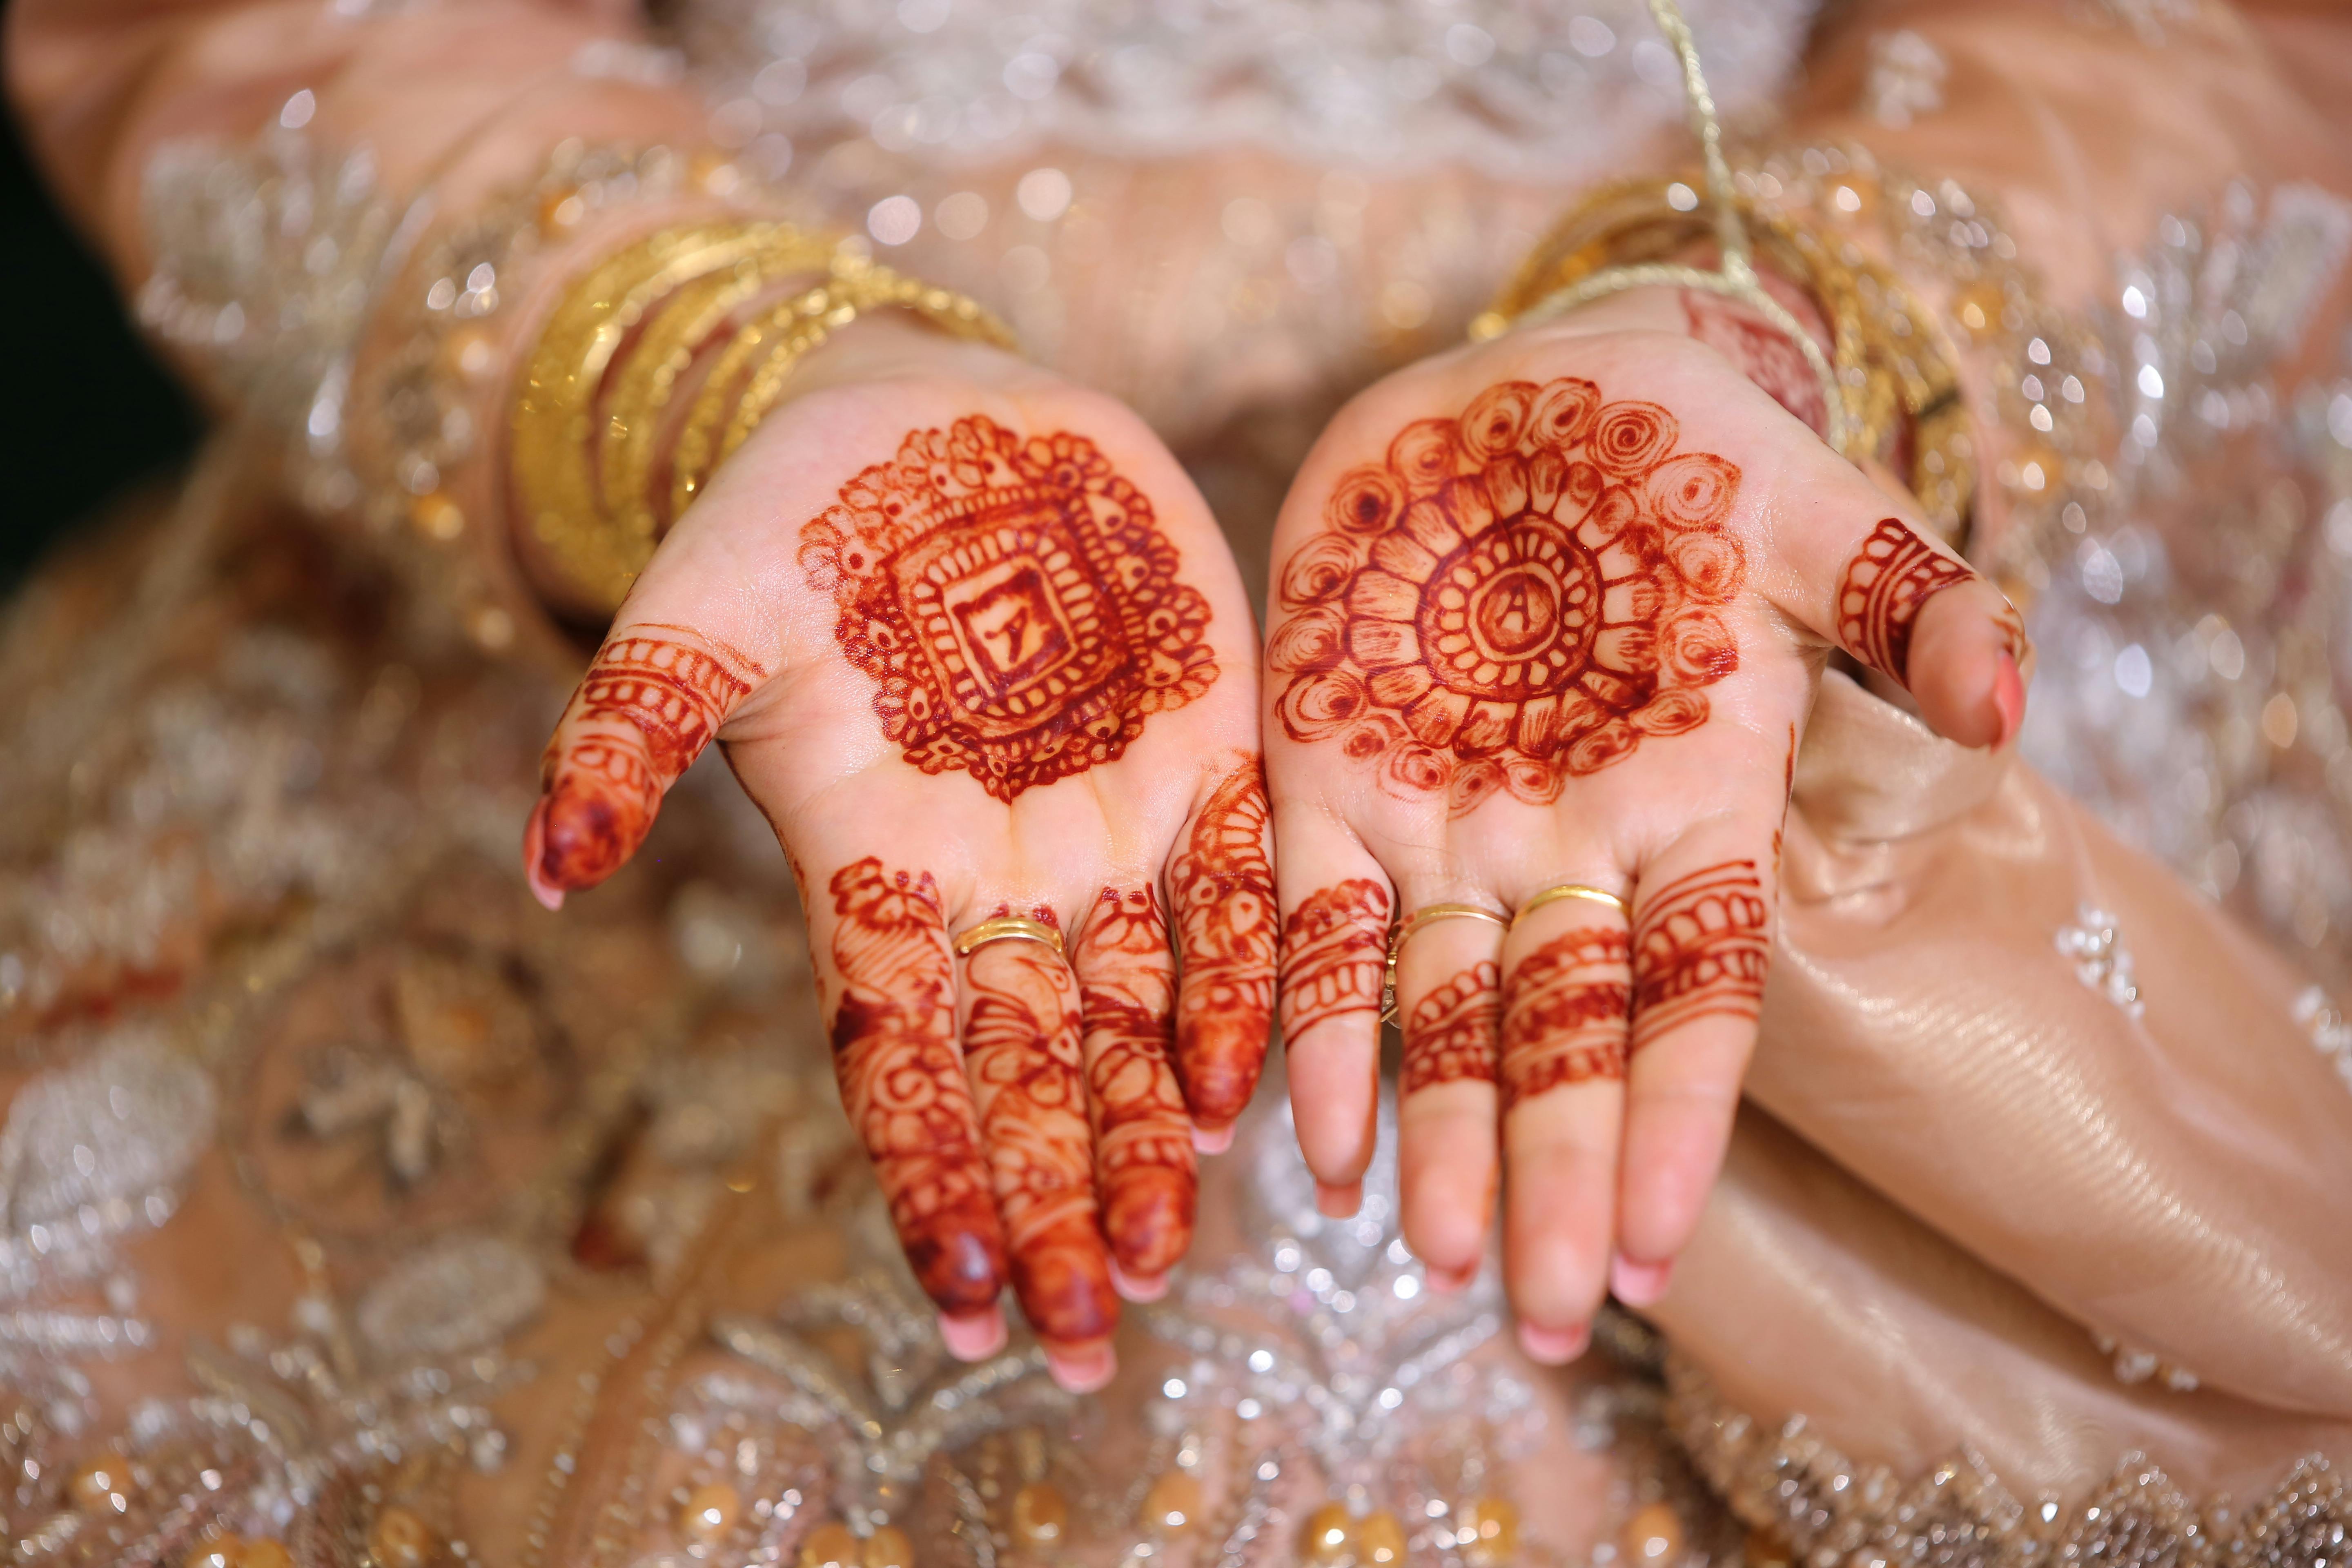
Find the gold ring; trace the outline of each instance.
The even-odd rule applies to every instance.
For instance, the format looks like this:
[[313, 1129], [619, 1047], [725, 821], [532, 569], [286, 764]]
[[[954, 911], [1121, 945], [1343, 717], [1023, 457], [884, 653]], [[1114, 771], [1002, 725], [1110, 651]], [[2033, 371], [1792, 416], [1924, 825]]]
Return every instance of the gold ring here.
[[1627, 904], [1621, 897], [1597, 887], [1573, 883], [1558, 885], [1540, 890], [1520, 905], [1512, 917], [1514, 922], [1547, 904], [1567, 899], [1578, 899], [1605, 905], [1612, 909], [1622, 917], [1628, 917]]
[[1065, 953], [1064, 937], [1056, 928], [1043, 921], [1023, 917], [1001, 916], [985, 920], [953, 938], [953, 949], [958, 957], [967, 957], [982, 944], [1000, 940], [1020, 940], [1038, 942], [1048, 947], [1058, 958]]
[[1381, 1020], [1384, 1025], [1397, 1022], [1395, 1005], [1395, 984], [1398, 962], [1404, 942], [1423, 925], [1447, 919], [1465, 918], [1485, 921], [1508, 930], [1510, 921], [1505, 917], [1477, 905], [1444, 902], [1422, 907], [1399, 922], [1391, 934], [1385, 967]]

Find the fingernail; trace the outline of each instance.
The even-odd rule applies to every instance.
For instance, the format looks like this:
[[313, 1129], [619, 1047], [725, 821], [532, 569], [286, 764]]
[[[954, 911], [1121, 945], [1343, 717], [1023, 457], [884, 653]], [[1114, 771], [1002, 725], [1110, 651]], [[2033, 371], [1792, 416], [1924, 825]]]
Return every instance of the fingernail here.
[[1574, 1360], [1583, 1352], [1590, 1342], [1590, 1328], [1584, 1324], [1566, 1331], [1546, 1329], [1523, 1320], [1517, 1323], [1517, 1335], [1521, 1350], [1533, 1361], [1545, 1365], [1563, 1365]]
[[1355, 1216], [1361, 1205], [1362, 1185], [1360, 1181], [1342, 1185], [1327, 1184], [1318, 1181], [1316, 1187], [1316, 1205], [1319, 1214], [1328, 1218], [1344, 1219]]
[[2026, 699], [2022, 679], [2014, 658], [2005, 650], [2000, 656], [1993, 695], [2001, 722], [1997, 746], [2006, 746], [2015, 736], [2021, 725]]
[[1477, 1268], [1474, 1265], [1457, 1271], [1445, 1270], [1424, 1263], [1424, 1278], [1426, 1285], [1433, 1293], [1444, 1296], [1457, 1295], [1467, 1289], [1476, 1277]]
[[960, 1315], [940, 1314], [940, 1330], [943, 1343], [952, 1356], [962, 1362], [977, 1362], [1000, 1352], [1008, 1342], [1009, 1333], [1001, 1308], [992, 1306], [982, 1312]]
[[1650, 1306], [1664, 1296], [1673, 1268], [1672, 1260], [1657, 1264], [1636, 1264], [1620, 1255], [1612, 1259], [1610, 1276], [1611, 1293], [1626, 1306], [1639, 1308]]
[[560, 910], [563, 902], [563, 891], [546, 882], [542, 877], [541, 861], [544, 851], [544, 829], [547, 803], [543, 796], [534, 806], [527, 826], [523, 848], [523, 864], [527, 883], [535, 900], [551, 911]]
[[1212, 1130], [1196, 1124], [1192, 1127], [1192, 1142], [1197, 1152], [1211, 1154], [1223, 1153], [1232, 1147], [1235, 1135], [1235, 1127], [1232, 1122]]
[[1116, 1355], [1108, 1342], [1098, 1342], [1090, 1346], [1064, 1349], [1049, 1345], [1044, 1348], [1049, 1372], [1056, 1384], [1070, 1394], [1092, 1394], [1110, 1383], [1117, 1371]]
[[1132, 1302], [1146, 1303], [1158, 1300], [1167, 1294], [1170, 1281], [1166, 1273], [1143, 1276], [1133, 1275], [1122, 1268], [1115, 1259], [1110, 1262], [1110, 1274], [1115, 1289], [1125, 1300]]

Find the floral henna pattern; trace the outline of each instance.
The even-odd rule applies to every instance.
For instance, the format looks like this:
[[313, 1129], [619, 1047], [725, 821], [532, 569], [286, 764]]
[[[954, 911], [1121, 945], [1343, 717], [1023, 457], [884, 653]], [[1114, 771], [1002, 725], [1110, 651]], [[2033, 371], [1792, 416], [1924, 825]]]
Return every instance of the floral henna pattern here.
[[832, 1054], [845, 1109], [873, 1164], [915, 1276], [928, 1295], [950, 1314], [979, 1311], [994, 1301], [1005, 1275], [1003, 1242], [988, 1169], [980, 1151], [975, 1110], [956, 1043], [953, 958], [933, 878], [890, 870], [870, 857], [841, 869], [830, 882], [836, 923], [831, 948], [840, 992], [831, 1027]]
[[1232, 1121], [1248, 1103], [1264, 1067], [1272, 1020], [1279, 927], [1268, 842], [1269, 810], [1261, 764], [1255, 759], [1228, 776], [1213, 794], [1170, 866], [1169, 882], [1176, 912], [1182, 963], [1176, 1060], [1191, 1114], [1205, 1128], [1217, 1129]]
[[1357, 1013], [1377, 1016], [1381, 1005], [1391, 902], [1386, 888], [1369, 879], [1352, 879], [1314, 892], [1293, 911], [1282, 930], [1278, 982], [1285, 1038], [1296, 1039], [1318, 1024]]
[[1399, 1092], [1406, 1095], [1444, 1083], [1465, 1079], [1492, 1083], [1498, 1078], [1497, 1041], [1502, 1012], [1501, 975], [1497, 963], [1485, 960], [1453, 976], [1423, 998], [1402, 1020], [1403, 1053]]
[[1822, 384], [1794, 342], [1756, 313], [1720, 296], [1687, 289], [1682, 295], [1690, 336], [1720, 353], [1752, 383], [1778, 402], [1785, 410], [1826, 439], [1828, 421]]
[[563, 891], [589, 888], [605, 879], [627, 860], [650, 829], [664, 793], [707, 746], [727, 717], [765, 674], [761, 666], [735, 650], [717, 647], [682, 627], [648, 624], [611, 638], [601, 647], [571, 702], [542, 761], [543, 800], [536, 816], [536, 874], [546, 885]]
[[1181, 707], [1209, 689], [1218, 670], [1204, 637], [1211, 610], [1199, 592], [1177, 580], [1178, 553], [1159, 531], [1150, 501], [1085, 437], [1065, 432], [1024, 439], [977, 415], [940, 429], [909, 432], [894, 461], [867, 468], [840, 491], [838, 503], [802, 530], [800, 560], [812, 585], [834, 595], [839, 609], [836, 637], [851, 662], [880, 684], [873, 701], [886, 735], [924, 773], [965, 770], [999, 801], [1119, 757], [1151, 714]]
[[1963, 563], [1933, 548], [1900, 521], [1891, 517], [1881, 520], [1847, 566], [1840, 586], [1837, 605], [1840, 638], [1848, 650], [1865, 665], [1906, 686], [1911, 637], [1921, 608], [1936, 595], [1978, 575]]
[[1543, 384], [1515, 381], [1487, 388], [1458, 418], [1420, 419], [1397, 436], [1384, 460], [1343, 476], [1327, 507], [1327, 528], [1286, 561], [1276, 593], [1286, 616], [1268, 644], [1268, 664], [1286, 680], [1276, 708], [1286, 733], [1299, 742], [1335, 741], [1346, 756], [1378, 768], [1383, 787], [1410, 800], [1440, 794], [1457, 816], [1502, 789], [1534, 805], [1555, 799], [1566, 776], [1593, 773], [1629, 757], [1645, 739], [1688, 731], [1708, 717], [1705, 688], [1738, 668], [1738, 645], [1720, 613], [1744, 582], [1745, 553], [1727, 528], [1740, 478], [1737, 466], [1710, 453], [1674, 451], [1678, 425], [1667, 409], [1646, 402], [1604, 403], [1592, 382], [1563, 377]]
[[1628, 1019], [1633, 995], [1626, 932], [1614, 927], [1583, 927], [1558, 935], [1524, 959], [1511, 975], [1503, 1028], [1502, 1062], [1504, 1111], [1557, 1088], [1599, 1079], [1622, 1079], [1626, 1074]]
[[1759, 1016], [1769, 958], [1769, 907], [1753, 861], [1738, 859], [1689, 874], [1643, 898], [1633, 931], [1634, 1047], [1698, 1018], [1716, 1015], [1752, 1020]]
[[1190, 1245], [1198, 1183], [1188, 1110], [1171, 1065], [1175, 984], [1168, 927], [1153, 889], [1105, 889], [1072, 955], [1082, 1001], [1086, 1078], [1104, 1230], [1118, 1262], [1134, 1275], [1155, 1276], [1174, 1266]]
[[1024, 1313], [1043, 1339], [1086, 1342], [1110, 1333], [1118, 1317], [1097, 1205], [1081, 1041], [1081, 1004], [1067, 966], [1038, 943], [1015, 941], [986, 943], [972, 953], [966, 970], [970, 1008], [965, 1028], [965, 1052], [1013, 1283]]

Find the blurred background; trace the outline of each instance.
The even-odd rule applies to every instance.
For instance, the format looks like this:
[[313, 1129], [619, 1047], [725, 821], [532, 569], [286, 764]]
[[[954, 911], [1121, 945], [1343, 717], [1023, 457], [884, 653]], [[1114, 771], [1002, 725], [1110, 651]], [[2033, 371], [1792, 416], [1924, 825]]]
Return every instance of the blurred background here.
[[0, 296], [8, 305], [0, 314], [0, 593], [10, 592], [52, 541], [115, 496], [168, 475], [191, 452], [199, 419], [189, 402], [148, 353], [126, 318], [114, 286], [49, 198], [12, 117], [0, 118]]

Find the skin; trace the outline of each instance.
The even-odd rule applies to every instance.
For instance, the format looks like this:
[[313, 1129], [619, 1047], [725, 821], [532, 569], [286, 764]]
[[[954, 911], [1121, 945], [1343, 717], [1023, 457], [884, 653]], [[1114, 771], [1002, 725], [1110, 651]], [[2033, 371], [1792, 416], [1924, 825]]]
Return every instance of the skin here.
[[[1083, 1390], [1109, 1380], [1119, 1296], [1154, 1297], [1192, 1234], [1195, 1144], [1221, 1147], [1259, 1075], [1271, 1015], [1274, 889], [1257, 743], [1256, 648], [1252, 614], [1213, 520], [1180, 468], [1132, 414], [1007, 355], [887, 320], [860, 323], [803, 368], [793, 399], [764, 422], [666, 538], [636, 584], [550, 743], [524, 848], [527, 876], [550, 907], [608, 877], [636, 850], [674, 779], [713, 738], [774, 828], [802, 885], [845, 1106], [867, 1147], [919, 1279], [940, 1307], [950, 1348], [977, 1357], [1003, 1342], [999, 1290], [1012, 1286], [1064, 1384]], [[1132, 527], [1073, 547], [1095, 576], [1152, 584], [1150, 629], [1075, 639], [1081, 657], [1109, 647], [1132, 661], [1087, 689], [1114, 691], [1077, 719], [1010, 735], [942, 723], [933, 664], [917, 657], [888, 563], [854, 517], [923, 504], [937, 474], [995, 491], [1022, 466], [1038, 484], [1091, 485], [1090, 516], [1115, 510]], [[1009, 666], [1049, 657], [1055, 614], [1038, 594], [1076, 594], [1076, 568], [1047, 564], [1044, 573], [946, 608]], [[1036, 921], [1064, 934], [1066, 956], [1036, 941], [995, 941], [957, 956], [950, 938], [1003, 914]]]
[[[1881, 668], [1940, 734], [1967, 745], [2006, 744], [2022, 716], [2022, 636], [2005, 599], [1942, 548], [1911, 506], [1829, 450], [1804, 423], [1807, 390], [1740, 333], [1660, 289], [1423, 362], [1374, 386], [1341, 410], [1302, 468], [1274, 543], [1265, 732], [1286, 920], [1303, 928], [1285, 955], [1284, 1029], [1297, 1129], [1328, 1213], [1352, 1212], [1370, 1156], [1378, 1054], [1374, 1012], [1333, 1005], [1338, 951], [1384, 953], [1388, 914], [1459, 901], [1507, 915], [1545, 888], [1577, 882], [1620, 895], [1628, 911], [1581, 898], [1549, 901], [1508, 927], [1459, 918], [1422, 925], [1402, 950], [1397, 984], [1408, 1062], [1400, 1115], [1403, 1230], [1441, 1289], [1467, 1282], [1501, 1196], [1506, 1281], [1528, 1352], [1550, 1363], [1580, 1354], [1605, 1290], [1638, 1307], [1660, 1297], [1718, 1169], [1757, 1026], [1793, 761], [1819, 674], [1834, 648]], [[1413, 530], [1401, 509], [1414, 494], [1497, 460], [1530, 463], [1546, 408], [1557, 432], [1586, 421], [1563, 460], [1592, 459], [1599, 480], [1563, 516], [1617, 505], [1622, 528], [1615, 595], [1591, 601], [1602, 622], [1647, 616], [1655, 640], [1612, 643], [1654, 673], [1608, 689], [1631, 705], [1580, 747], [1469, 711], [1408, 710], [1458, 621], [1414, 620], [1418, 584], [1443, 576], [1463, 531], [1423, 530], [1431, 553], [1361, 542]], [[1580, 416], [1556, 391], [1589, 383], [1598, 405]], [[1498, 636], [1523, 623], [1524, 595], [1494, 611]], [[1508, 578], [1496, 555], [1471, 591]], [[1481, 495], [1520, 494], [1505, 479]]]

